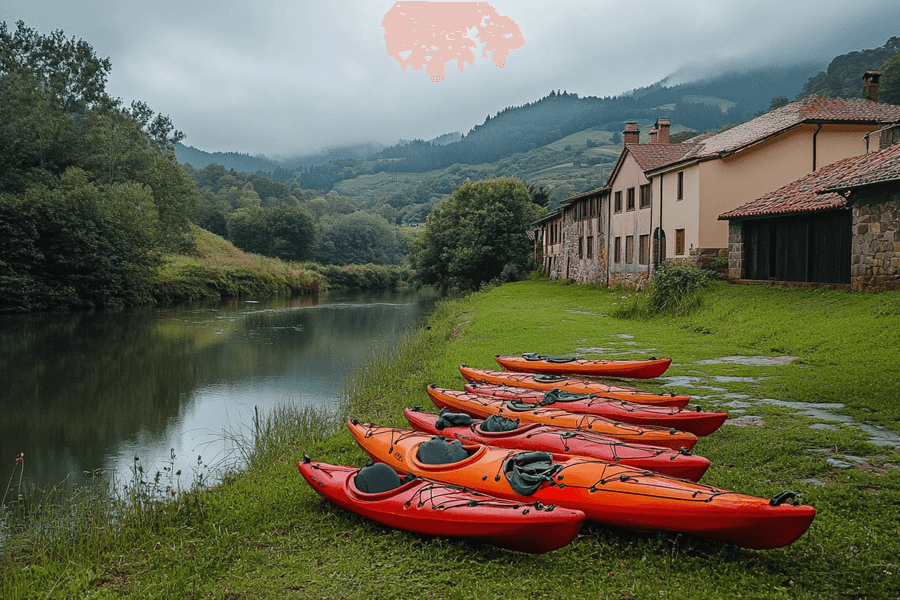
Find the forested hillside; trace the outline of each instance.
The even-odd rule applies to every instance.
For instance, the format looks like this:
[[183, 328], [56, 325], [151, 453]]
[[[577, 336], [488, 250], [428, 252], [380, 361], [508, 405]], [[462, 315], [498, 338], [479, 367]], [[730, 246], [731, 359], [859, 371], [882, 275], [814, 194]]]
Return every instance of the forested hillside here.
[[820, 72], [809, 79], [801, 91], [800, 96], [818, 96], [851, 98], [860, 97], [862, 90], [862, 74], [868, 70], [882, 70], [883, 78], [881, 84], [880, 101], [895, 103], [900, 99], [900, 74], [900, 55], [900, 37], [892, 37], [880, 48], [852, 52], [835, 57], [829, 64], [826, 70]]

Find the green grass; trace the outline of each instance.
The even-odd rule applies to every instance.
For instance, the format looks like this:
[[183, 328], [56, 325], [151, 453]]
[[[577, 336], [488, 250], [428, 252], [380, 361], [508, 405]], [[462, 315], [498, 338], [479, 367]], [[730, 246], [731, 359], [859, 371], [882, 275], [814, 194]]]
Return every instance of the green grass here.
[[[835, 429], [812, 429], [822, 420], [761, 399], [810, 403], [841, 403], [833, 412], [900, 434], [896, 357], [900, 348], [900, 292], [869, 294], [733, 286], [716, 282], [704, 293], [700, 308], [688, 316], [627, 320], [608, 316], [633, 293], [540, 280], [499, 286], [461, 300], [439, 303], [427, 327], [413, 334], [392, 353], [379, 356], [347, 385], [345, 401], [336, 417], [289, 406], [259, 419], [260, 440], [245, 440], [251, 466], [213, 489], [188, 491], [169, 504], [150, 505], [138, 521], [124, 509], [122, 521], [48, 542], [24, 531], [3, 557], [0, 595], [4, 598], [347, 598], [635, 598], [848, 598], [887, 599], [900, 597], [900, 454], [896, 448], [871, 444], [867, 434], [854, 425], [829, 422]], [[691, 393], [706, 407], [729, 409], [732, 422], [698, 443], [694, 451], [712, 460], [706, 483], [765, 497], [790, 488], [818, 510], [812, 528], [794, 544], [782, 549], [757, 552], [683, 535], [636, 533], [589, 523], [568, 547], [543, 556], [523, 555], [476, 544], [395, 532], [328, 505], [300, 478], [295, 465], [305, 452], [315, 459], [362, 466], [366, 459], [341, 424], [347, 415], [402, 426], [402, 407], [426, 403], [425, 384], [461, 387], [458, 364], [493, 368], [493, 354], [530, 351], [559, 354], [575, 352], [620, 357], [671, 356], [675, 359], [667, 374], [692, 385], [669, 385], [671, 378], [640, 382], [642, 388]], [[793, 355], [799, 359], [779, 367], [703, 363], [720, 357]], [[835, 468], [826, 461], [850, 455], [866, 461], [853, 468]], [[740, 409], [728, 394], [742, 394]]]

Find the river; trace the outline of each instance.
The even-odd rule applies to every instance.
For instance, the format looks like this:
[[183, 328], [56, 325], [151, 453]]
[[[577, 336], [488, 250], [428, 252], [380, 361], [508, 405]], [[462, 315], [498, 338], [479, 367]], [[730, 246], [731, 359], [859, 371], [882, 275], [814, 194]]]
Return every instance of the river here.
[[[291, 298], [258, 301], [236, 300], [213, 304], [135, 309], [116, 313], [32, 314], [0, 317], [0, 486], [17, 491], [21, 474], [23, 486], [81, 482], [95, 472], [126, 482], [137, 464], [150, 474], [167, 467], [182, 472], [178, 484], [187, 488], [200, 477], [214, 482], [218, 470], [236, 459], [231, 437], [249, 433], [256, 409], [261, 416], [280, 403], [303, 404], [330, 409], [337, 407], [344, 382], [354, 369], [394, 344], [427, 319], [436, 297], [414, 293], [383, 293]], [[24, 452], [24, 462], [17, 466], [16, 455]]]

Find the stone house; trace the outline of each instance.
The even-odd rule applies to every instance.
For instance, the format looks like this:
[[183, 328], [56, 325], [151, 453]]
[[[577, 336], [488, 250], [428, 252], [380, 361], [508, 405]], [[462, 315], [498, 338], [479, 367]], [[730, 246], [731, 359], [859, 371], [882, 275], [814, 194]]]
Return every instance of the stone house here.
[[606, 188], [599, 188], [566, 199], [559, 208], [536, 223], [536, 252], [535, 263], [541, 265], [542, 272], [555, 278], [572, 279], [580, 283], [607, 283], [607, 269], [604, 216], [600, 208], [606, 204], [602, 201], [607, 194]]
[[866, 154], [837, 161], [720, 216], [729, 225], [729, 278], [737, 281], [774, 282], [785, 285], [817, 285], [826, 284], [860, 290], [900, 289], [900, 143], [900, 125], [883, 128], [878, 134], [879, 144]]

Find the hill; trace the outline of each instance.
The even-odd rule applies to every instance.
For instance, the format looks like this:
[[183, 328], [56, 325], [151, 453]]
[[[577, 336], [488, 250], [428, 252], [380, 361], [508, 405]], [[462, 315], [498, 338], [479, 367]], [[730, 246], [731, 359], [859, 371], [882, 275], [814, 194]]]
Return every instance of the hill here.
[[[287, 181], [294, 172], [307, 168], [325, 164], [333, 161], [358, 162], [369, 159], [379, 153], [385, 146], [374, 143], [361, 143], [327, 148], [314, 153], [300, 154], [287, 157], [270, 158], [263, 155], [252, 156], [248, 154], [233, 152], [208, 152], [179, 143], [175, 149], [178, 162], [182, 164], [188, 164], [198, 169], [214, 163], [224, 166], [228, 170], [264, 174], [282, 181]], [[459, 138], [460, 133], [442, 135], [434, 141], [437, 143], [445, 143]]]
[[809, 96], [813, 95], [831, 97], [842, 97], [847, 98], [860, 97], [862, 88], [861, 75], [868, 70], [882, 70], [884, 63], [900, 51], [900, 37], [892, 37], [882, 47], [878, 48], [852, 52], [836, 57], [830, 62], [826, 70], [818, 73], [809, 79], [801, 91], [801, 96]]

